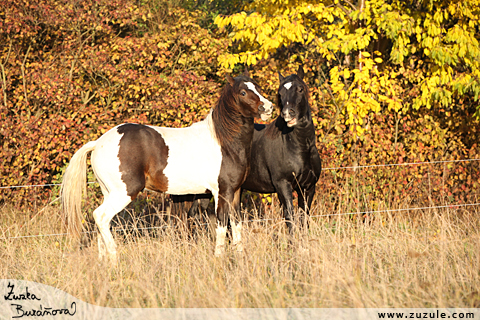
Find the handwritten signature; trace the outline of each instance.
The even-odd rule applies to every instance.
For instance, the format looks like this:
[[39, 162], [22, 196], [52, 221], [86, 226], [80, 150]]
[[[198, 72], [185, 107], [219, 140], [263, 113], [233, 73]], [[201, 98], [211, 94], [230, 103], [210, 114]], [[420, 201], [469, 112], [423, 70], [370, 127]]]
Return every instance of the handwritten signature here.
[[25, 288], [25, 292], [19, 293], [15, 293], [14, 290], [15, 285], [9, 282], [7, 286], [10, 290], [4, 297], [4, 301], [14, 301], [17, 303], [10, 303], [16, 313], [12, 318], [33, 317], [31, 316], [41, 317], [45, 316], [68, 315], [73, 316], [76, 312], [76, 302], [72, 302], [69, 308], [61, 308], [43, 307], [41, 304], [37, 309], [33, 308], [25, 311], [23, 304], [22, 306], [19, 301], [41, 301], [41, 298], [34, 294], [28, 291], [28, 287]]

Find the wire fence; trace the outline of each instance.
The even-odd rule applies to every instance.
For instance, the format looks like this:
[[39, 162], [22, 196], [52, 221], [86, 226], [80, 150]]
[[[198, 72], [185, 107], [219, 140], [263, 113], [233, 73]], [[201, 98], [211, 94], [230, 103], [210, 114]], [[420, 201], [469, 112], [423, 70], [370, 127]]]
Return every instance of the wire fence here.
[[[334, 170], [353, 169], [353, 170], [360, 169], [368, 168], [387, 167], [405, 166], [420, 165], [427, 165], [438, 164], [467, 162], [480, 161], [480, 159], [464, 159], [462, 160], [445, 160], [425, 162], [416, 162], [402, 163], [388, 164], [370, 165], [352, 166], [336, 167], [332, 167], [322, 168], [322, 171]], [[43, 187], [60, 186], [60, 183], [55, 183], [53, 184], [44, 184], [26, 185], [4, 186], [0, 186], [0, 189], [29, 188], [30, 187]], [[97, 182], [91, 181], [86, 183], [93, 184]]]
[[[435, 206], [419, 207], [409, 208], [393, 209], [389, 209], [370, 211], [364, 211], [344, 213], [338, 213], [319, 215], [310, 215], [309, 218], [316, 218], [334, 216], [357, 215], [371, 214], [389, 212], [389, 213], [409, 211], [423, 210], [442, 209], [456, 209], [476, 206], [480, 206], [480, 203], [472, 203], [468, 204], [463, 204], [449, 205]], [[49, 237], [58, 236], [67, 236], [69, 233], [57, 233], [55, 234], [46, 234], [28, 235], [18, 236], [4, 237], [0, 237], [0, 240], [18, 239], [27, 238]], [[163, 225], [165, 226], [143, 227], [128, 228], [118, 227], [112, 229], [119, 231], [125, 231], [130, 232], [134, 231], [157, 230], [173, 227], [169, 225]], [[265, 219], [253, 219], [243, 221], [245, 222], [260, 222], [275, 221], [279, 222], [284, 221], [281, 219], [267, 218]], [[85, 231], [81, 234], [93, 234], [98, 233], [97, 231]], [[208, 223], [197, 223], [196, 226], [204, 226], [208, 225]]]
[[[0, 189], [9, 189], [22, 188], [39, 187], [48, 187], [57, 186], [61, 186], [60, 182], [55, 184], [43, 184], [29, 185], [25, 185], [7, 186], [1, 186]], [[95, 182], [87, 182], [87, 184], [93, 184], [97, 182]]]
[[322, 168], [322, 170], [330, 170], [351, 169], [361, 169], [365, 168], [386, 167], [404, 166], [417, 165], [427, 165], [444, 163], [451, 163], [468, 162], [479, 161], [480, 159], [465, 159], [463, 160], [445, 160], [426, 162], [416, 162], [408, 163], [386, 164], [374, 165], [352, 166], [338, 167], [326, 168]]
[[[467, 203], [465, 204], [455, 204], [436, 206], [430, 206], [406, 208], [376, 210], [327, 214], [317, 215], [311, 215], [310, 218], [314, 218], [336, 216], [359, 215], [382, 213], [390, 213], [410, 211], [441, 209], [457, 209], [471, 207], [480, 206], [480, 203]], [[464, 159], [462, 160], [445, 160], [425, 162], [417, 162], [373, 165], [351, 166], [322, 168], [322, 171], [332, 170], [359, 169], [382, 167], [412, 166], [415, 165], [427, 165], [452, 163], [467, 162], [480, 161], [480, 159]], [[55, 234], [42, 234], [7, 237], [0, 237], [0, 240], [28, 238], [58, 236], [65, 236], [69, 233], [59, 233]], [[34, 185], [1, 186], [0, 189], [26, 188], [33, 187], [44, 187], [59, 186], [62, 184], [38, 184]], [[116, 228], [125, 231], [136, 231], [147, 230], [164, 229], [170, 226], [166, 225], [165, 226], [151, 227], [143, 227], [130, 229]], [[244, 222], [259, 222], [274, 221], [277, 219], [270, 218], [268, 219], [261, 219], [247, 220]], [[84, 234], [97, 233], [97, 231], [85, 231]], [[207, 223], [203, 223], [201, 224], [197, 224], [198, 226], [207, 225]], [[97, 182], [86, 182], [89, 184], [93, 184]]]

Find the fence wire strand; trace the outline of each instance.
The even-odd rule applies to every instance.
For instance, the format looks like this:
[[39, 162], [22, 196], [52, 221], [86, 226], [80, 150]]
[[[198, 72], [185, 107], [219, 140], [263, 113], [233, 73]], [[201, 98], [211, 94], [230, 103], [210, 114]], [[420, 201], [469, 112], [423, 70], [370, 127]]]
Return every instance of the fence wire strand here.
[[[322, 168], [322, 171], [333, 170], [352, 169], [356, 170], [357, 169], [371, 168], [380, 167], [393, 167], [398, 166], [421, 165], [426, 165], [444, 163], [470, 162], [473, 161], [480, 161], [480, 159], [466, 159], [462, 160], [445, 160], [426, 162], [399, 163], [393, 164], [368, 165], [358, 166], [350, 166], [338, 167]], [[47, 184], [27, 185], [5, 186], [0, 186], [0, 189], [29, 188], [30, 187], [42, 187], [61, 186], [60, 182], [55, 184]], [[91, 182], [87, 182], [87, 184], [93, 184], [98, 182], [92, 181]]]
[[350, 169], [361, 169], [365, 168], [386, 167], [402, 166], [417, 165], [421, 165], [434, 164], [447, 163], [466, 162], [475, 161], [479, 161], [480, 159], [466, 159], [462, 160], [445, 160], [426, 162], [420, 162], [404, 163], [388, 164], [372, 165], [352, 166], [338, 167], [326, 168], [322, 168], [322, 170], [331, 170]]
[[[0, 189], [8, 189], [21, 188], [38, 187], [46, 187], [57, 186], [61, 186], [60, 182], [55, 184], [46, 184], [30, 185], [26, 185], [8, 186], [1, 186]], [[87, 182], [87, 184], [93, 184], [98, 182], [92, 181], [91, 182]]]
[[[462, 207], [467, 207], [480, 206], [480, 203], [469, 203], [465, 204], [457, 204], [437, 206], [391, 209], [364, 211], [344, 213], [337, 213], [318, 215], [311, 215], [310, 218], [314, 218], [334, 216], [361, 215], [367, 214], [384, 213], [384, 212], [388, 213], [423, 210], [434, 209], [458, 209]], [[480, 160], [480, 159], [465, 159], [463, 160], [446, 160], [426, 162], [401, 163], [393, 164], [370, 165], [358, 166], [333, 167], [329, 168], [322, 168], [325, 172], [326, 170], [359, 169], [381, 167], [390, 167], [416, 165], [425, 165], [445, 163], [471, 162]], [[65, 236], [69, 233], [58, 233], [56, 234], [47, 234], [29, 235], [9, 237], [1, 237], [0, 240], [16, 239], [41, 237], [60, 236]], [[1, 186], [0, 189], [26, 188], [31, 187], [43, 187], [60, 186], [61, 184], [40, 184], [36, 185]], [[171, 226], [162, 226], [158, 227], [144, 227], [131, 229], [115, 228], [114, 229], [122, 231], [135, 231], [146, 230], [163, 229]], [[257, 222], [274, 221], [277, 219], [273, 219], [263, 219], [247, 220], [244, 222]], [[98, 231], [84, 231], [83, 234], [96, 233]], [[207, 223], [197, 224], [197, 225], [202, 226], [207, 225]], [[97, 182], [87, 182], [87, 184], [93, 184]]]
[[[433, 209], [458, 209], [462, 207], [467, 207], [480, 206], [480, 203], [470, 203], [468, 204], [445, 205], [441, 206], [421, 207], [408, 208], [400, 209], [389, 209], [370, 211], [355, 212], [345, 213], [338, 213], [319, 215], [312, 215], [308, 218], [314, 218], [334, 216], [358, 215], [379, 213], [388, 212], [392, 213], [393, 212], [411, 211]], [[4, 237], [0, 238], [0, 240], [18, 239], [25, 238], [45, 237], [56, 236], [67, 236], [69, 233], [59, 233], [57, 234], [48, 234], [28, 235], [22, 236]], [[128, 232], [145, 230], [166, 229], [172, 226], [167, 225], [165, 226], [152, 227], [128, 228], [129, 229], [117, 227], [112, 229], [116, 231], [121, 231]], [[283, 219], [278, 219], [269, 218], [265, 219], [246, 220], [243, 222], [257, 222], [276, 221], [280, 222], [285, 220]], [[99, 233], [96, 231], [85, 231], [81, 233], [84, 234]], [[196, 226], [204, 226], [208, 225], [208, 223], [197, 223]]]

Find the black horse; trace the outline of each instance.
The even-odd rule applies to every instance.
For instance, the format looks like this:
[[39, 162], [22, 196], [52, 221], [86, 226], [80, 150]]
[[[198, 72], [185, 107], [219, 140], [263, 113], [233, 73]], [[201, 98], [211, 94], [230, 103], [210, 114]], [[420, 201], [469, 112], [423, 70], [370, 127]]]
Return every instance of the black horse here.
[[[274, 121], [267, 125], [256, 124], [252, 144], [250, 170], [246, 179], [242, 186], [242, 189], [260, 193], [277, 193], [279, 198], [290, 234], [293, 234], [293, 191], [297, 191], [299, 207], [308, 214], [315, 192], [315, 188], [321, 172], [321, 161], [316, 145], [315, 128], [313, 122], [310, 108], [308, 87], [303, 80], [304, 74], [303, 69], [300, 65], [296, 74], [284, 77], [279, 73], [280, 85], [277, 94], [277, 105], [281, 108], [281, 113]], [[195, 215], [199, 205], [204, 211], [209, 204], [209, 199], [200, 199], [200, 205], [196, 200], [189, 212], [189, 216]], [[173, 202], [177, 203], [184, 200], [172, 195]]]

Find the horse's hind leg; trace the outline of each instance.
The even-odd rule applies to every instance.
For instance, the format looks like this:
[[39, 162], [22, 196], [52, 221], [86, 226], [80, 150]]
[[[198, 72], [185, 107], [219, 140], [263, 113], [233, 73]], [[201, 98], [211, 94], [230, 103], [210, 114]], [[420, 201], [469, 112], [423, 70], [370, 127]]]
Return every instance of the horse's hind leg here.
[[100, 234], [98, 239], [99, 249], [99, 258], [102, 259], [107, 253], [111, 262], [115, 264], [117, 259], [116, 256], [116, 245], [110, 230], [110, 223], [113, 217], [131, 202], [131, 198], [122, 192], [112, 192], [105, 196], [104, 202], [92, 213]]
[[232, 228], [232, 241], [235, 248], [240, 252], [244, 250], [241, 241], [241, 231], [242, 227], [241, 218], [239, 210], [240, 206], [240, 202], [241, 188], [235, 191], [231, 189], [225, 191], [222, 195], [214, 195], [216, 202], [216, 214], [217, 218], [216, 239], [215, 256], [221, 256], [225, 250], [225, 241], [227, 229], [227, 225], [229, 220]]
[[[105, 243], [102, 236], [100, 234], [97, 238], [99, 254], [99, 257], [102, 258], [105, 256], [106, 252], [106, 248]], [[109, 192], [104, 183], [97, 177], [97, 181], [98, 181], [101, 188], [104, 199], [108, 199]], [[94, 211], [93, 216], [100, 215], [102, 215], [99, 213], [103, 210], [102, 205], [101, 205]], [[98, 212], [96, 211], [99, 210]]]

